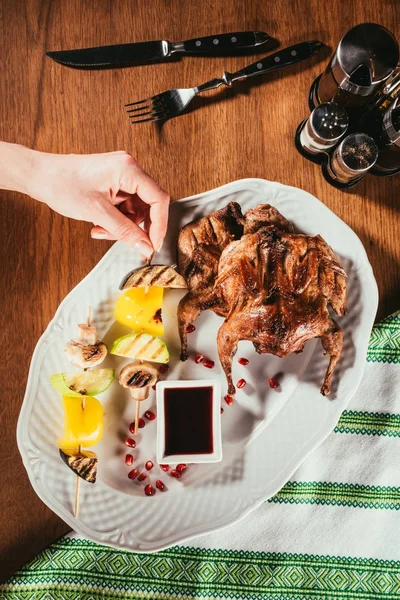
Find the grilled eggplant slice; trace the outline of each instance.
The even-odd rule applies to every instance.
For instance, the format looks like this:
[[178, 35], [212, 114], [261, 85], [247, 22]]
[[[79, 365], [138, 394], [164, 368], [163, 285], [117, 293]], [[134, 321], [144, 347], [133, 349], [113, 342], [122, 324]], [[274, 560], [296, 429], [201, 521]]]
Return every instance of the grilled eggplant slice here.
[[98, 458], [94, 452], [86, 451], [82, 451], [78, 453], [69, 454], [60, 448], [59, 452], [62, 459], [69, 468], [78, 476], [90, 483], [96, 483]]
[[140, 267], [130, 272], [125, 276], [120, 285], [120, 289], [123, 290], [134, 287], [138, 287], [155, 286], [169, 288], [186, 288], [187, 286], [184, 279], [172, 266], [164, 265], [147, 265], [149, 266]]

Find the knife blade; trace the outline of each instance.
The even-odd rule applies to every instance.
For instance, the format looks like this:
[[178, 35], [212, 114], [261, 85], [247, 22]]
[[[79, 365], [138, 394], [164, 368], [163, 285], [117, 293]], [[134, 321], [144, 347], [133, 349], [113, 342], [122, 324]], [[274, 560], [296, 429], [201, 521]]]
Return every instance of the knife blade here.
[[263, 32], [253, 31], [244, 31], [196, 38], [180, 42], [170, 42], [165, 40], [113, 45], [61, 51], [49, 51], [45, 54], [60, 64], [73, 67], [92, 69], [128, 66], [166, 60], [176, 53], [183, 53], [195, 55], [208, 54], [216, 55], [236, 52], [264, 46], [271, 39], [269, 35]]

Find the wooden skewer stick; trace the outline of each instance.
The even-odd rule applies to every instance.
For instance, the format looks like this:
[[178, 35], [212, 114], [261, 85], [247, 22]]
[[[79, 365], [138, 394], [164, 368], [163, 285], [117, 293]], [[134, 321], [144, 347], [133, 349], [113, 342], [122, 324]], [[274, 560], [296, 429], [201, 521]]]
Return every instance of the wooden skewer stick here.
[[90, 306], [88, 307], [87, 318], [87, 326], [90, 327], [91, 323], [91, 317], [92, 307]]
[[140, 409], [140, 402], [137, 400], [135, 400], [135, 420], [134, 435], [138, 434], [139, 415]]
[[[80, 481], [81, 477], [77, 475], [76, 478], [75, 500], [74, 509], [74, 517], [78, 518], [79, 512], [79, 503]], [[92, 307], [89, 305], [87, 315], [87, 326], [90, 327], [91, 321], [91, 315]], [[82, 396], [81, 401], [81, 407], [83, 411], [85, 408], [85, 396]], [[80, 444], [78, 447], [78, 452], [80, 455], [82, 449]], [[84, 369], [85, 372], [88, 369]]]
[[[138, 435], [139, 421], [140, 401], [145, 398], [142, 397], [143, 395], [148, 398], [148, 392], [139, 391], [136, 389], [132, 389], [131, 391], [131, 395], [132, 397], [135, 401], [135, 419], [134, 424], [135, 422], [134, 431], [134, 435]], [[149, 289], [149, 286], [145, 286], [145, 294], [147, 294]], [[140, 360], [140, 364], [143, 364], [144, 360]], [[138, 400], [138, 395], [140, 398], [140, 400]]]
[[[75, 493], [74, 515], [75, 518], [77, 518], [79, 514], [79, 502], [80, 482], [80, 478], [77, 474]], [[80, 445], [78, 449], [80, 453]]]

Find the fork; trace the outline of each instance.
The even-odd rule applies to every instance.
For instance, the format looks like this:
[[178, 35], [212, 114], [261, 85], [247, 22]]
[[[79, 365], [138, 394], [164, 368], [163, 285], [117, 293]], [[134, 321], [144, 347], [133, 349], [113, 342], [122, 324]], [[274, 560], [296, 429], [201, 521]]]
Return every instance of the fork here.
[[322, 42], [314, 40], [300, 43], [283, 49], [260, 60], [234, 73], [224, 72], [222, 77], [213, 79], [197, 87], [176, 89], [169, 90], [146, 99], [124, 105], [127, 107], [134, 107], [127, 110], [132, 123], [137, 123], [170, 119], [183, 112], [197, 94], [225, 85], [230, 87], [234, 82], [252, 77], [257, 75], [261, 75], [276, 69], [294, 64], [310, 57], [323, 46]]

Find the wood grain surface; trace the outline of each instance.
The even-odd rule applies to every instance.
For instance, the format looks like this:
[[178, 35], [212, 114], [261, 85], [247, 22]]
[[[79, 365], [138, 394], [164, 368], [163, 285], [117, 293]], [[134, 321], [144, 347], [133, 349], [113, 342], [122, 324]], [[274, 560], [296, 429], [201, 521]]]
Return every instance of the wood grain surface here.
[[[332, 51], [347, 28], [364, 21], [378, 22], [389, 28], [399, 39], [398, 0], [278, 0], [218, 0], [0, 0], [1, 25], [0, 50], [3, 65], [0, 80], [0, 139], [51, 152], [68, 153], [92, 153], [124, 149], [134, 155], [142, 165], [175, 199], [207, 190], [243, 177], [260, 177], [303, 188], [318, 197], [360, 236], [373, 267], [380, 291], [379, 319], [400, 307], [399, 244], [400, 178], [367, 178], [348, 194], [327, 185], [316, 166], [303, 159], [294, 148], [293, 135], [298, 123], [308, 115], [307, 98], [311, 82], [323, 70]], [[44, 547], [67, 531], [67, 526], [38, 499], [30, 485], [16, 445], [16, 425], [33, 348], [65, 295], [92, 269], [111, 244], [89, 239], [89, 224], [66, 220], [30, 198], [4, 191], [0, 195], [0, 274], [2, 286], [0, 300], [2, 360], [0, 366], [0, 442], [1, 454], [0, 487], [0, 580], [5, 578]], [[200, 35], [249, 29], [262, 30], [279, 39], [282, 47], [308, 39], [320, 39], [332, 48], [308, 62], [234, 88], [209, 94], [197, 102], [194, 110], [160, 127], [147, 123], [131, 127], [122, 105], [174, 87], [191, 87], [255, 61], [255, 57], [201, 58], [186, 57], [174, 62], [116, 70], [86, 71], [65, 68], [45, 57], [44, 51], [155, 39], [179, 40]]]

